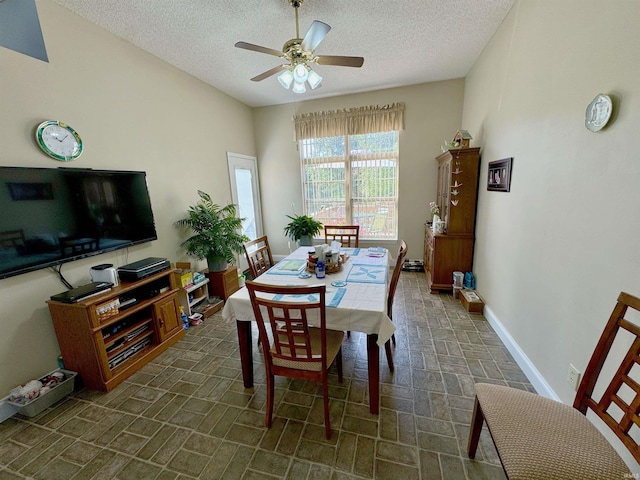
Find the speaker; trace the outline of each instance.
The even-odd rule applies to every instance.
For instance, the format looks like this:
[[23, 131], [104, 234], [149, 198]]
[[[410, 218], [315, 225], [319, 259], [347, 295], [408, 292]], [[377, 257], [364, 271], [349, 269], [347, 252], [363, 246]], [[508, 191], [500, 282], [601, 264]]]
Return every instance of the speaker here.
[[118, 285], [118, 276], [116, 270], [112, 264], [102, 264], [90, 268], [90, 272], [91, 280], [94, 282], [107, 282], [111, 283], [115, 286]]

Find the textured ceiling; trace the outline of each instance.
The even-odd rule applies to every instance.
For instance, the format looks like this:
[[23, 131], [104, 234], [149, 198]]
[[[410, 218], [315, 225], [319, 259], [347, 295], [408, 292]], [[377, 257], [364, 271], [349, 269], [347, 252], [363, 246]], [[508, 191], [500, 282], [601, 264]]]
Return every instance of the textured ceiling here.
[[251, 82], [251, 78], [282, 63], [278, 57], [235, 48], [234, 43], [242, 41], [280, 50], [284, 43], [295, 36], [295, 11], [286, 0], [54, 0], [59, 4], [98, 25], [250, 106], [264, 106], [421, 83], [464, 77], [513, 4], [513, 0], [305, 0], [299, 10], [300, 32], [302, 38], [313, 21], [320, 20], [333, 27], [316, 50], [317, 55], [344, 55], [365, 57], [364, 65], [360, 68], [319, 65], [313, 67], [324, 79], [320, 88], [300, 95], [286, 90], [279, 84], [275, 75], [260, 82]]

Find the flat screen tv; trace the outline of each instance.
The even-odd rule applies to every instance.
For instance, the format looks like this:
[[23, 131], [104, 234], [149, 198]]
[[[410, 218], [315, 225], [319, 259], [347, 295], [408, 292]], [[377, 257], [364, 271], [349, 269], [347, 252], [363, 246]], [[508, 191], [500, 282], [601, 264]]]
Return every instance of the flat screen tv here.
[[0, 167], [0, 279], [123, 248], [157, 239], [157, 235], [144, 171], [114, 171], [70, 168], [46, 168]]

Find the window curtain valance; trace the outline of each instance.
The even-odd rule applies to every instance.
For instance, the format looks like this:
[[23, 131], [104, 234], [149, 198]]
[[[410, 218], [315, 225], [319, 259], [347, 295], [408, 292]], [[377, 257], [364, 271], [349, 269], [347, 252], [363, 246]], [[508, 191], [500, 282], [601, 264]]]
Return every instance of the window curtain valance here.
[[404, 129], [404, 103], [395, 103], [390, 105], [380, 106], [369, 106], [322, 112], [307, 113], [294, 116], [295, 126], [295, 140], [352, 135], [393, 131], [399, 131]]

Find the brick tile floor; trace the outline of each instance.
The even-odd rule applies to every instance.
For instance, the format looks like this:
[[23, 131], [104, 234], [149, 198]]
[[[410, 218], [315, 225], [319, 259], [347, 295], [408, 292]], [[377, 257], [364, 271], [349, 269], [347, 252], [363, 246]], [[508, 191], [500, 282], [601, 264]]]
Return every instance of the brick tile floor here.
[[396, 373], [390, 374], [381, 350], [381, 407], [379, 416], [370, 415], [367, 385], [366, 336], [355, 332], [343, 343], [344, 383], [339, 385], [336, 372], [332, 369], [330, 395], [331, 441], [324, 436], [321, 390], [312, 383], [276, 378], [275, 417], [271, 429], [264, 428], [265, 386], [260, 348], [254, 349], [255, 388], [246, 391], [242, 383], [235, 325], [225, 323], [219, 313], [189, 330], [186, 337], [109, 394], [81, 389], [32, 419], [17, 415], [0, 424], [0, 480], [29, 478], [65, 480], [96, 479], [144, 480], [197, 479], [378, 479], [382, 480], [505, 479], [487, 431], [483, 433], [476, 460], [469, 460], [465, 452], [474, 394], [473, 384], [480, 380], [534, 390], [482, 315], [469, 314], [449, 294], [429, 294], [424, 273], [402, 272], [394, 306], [397, 344], [394, 351]]

